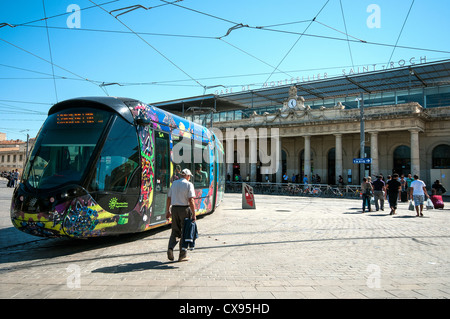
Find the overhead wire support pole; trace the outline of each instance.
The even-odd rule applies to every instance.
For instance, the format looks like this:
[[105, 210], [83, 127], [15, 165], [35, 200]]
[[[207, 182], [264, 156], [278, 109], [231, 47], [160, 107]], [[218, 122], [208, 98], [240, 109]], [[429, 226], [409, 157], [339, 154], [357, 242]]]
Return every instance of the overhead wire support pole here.
[[[362, 91], [360, 94], [360, 146], [360, 158], [365, 158], [365, 128], [364, 107], [364, 97]], [[365, 168], [365, 164], [359, 164], [360, 166], [360, 179], [361, 181], [364, 176]]]

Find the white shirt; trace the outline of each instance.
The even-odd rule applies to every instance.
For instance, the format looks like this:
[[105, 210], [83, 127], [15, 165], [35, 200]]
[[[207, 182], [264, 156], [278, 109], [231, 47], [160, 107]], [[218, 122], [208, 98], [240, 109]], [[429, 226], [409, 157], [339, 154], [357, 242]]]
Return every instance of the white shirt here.
[[416, 195], [425, 195], [423, 188], [424, 187], [426, 186], [424, 182], [421, 180], [415, 180], [411, 183], [410, 187], [414, 188], [413, 189], [413, 196]]
[[180, 178], [179, 180], [175, 180], [172, 185], [167, 196], [171, 198], [171, 205], [182, 206], [189, 206], [189, 198], [195, 197], [195, 192], [194, 185], [188, 181], [184, 178]]

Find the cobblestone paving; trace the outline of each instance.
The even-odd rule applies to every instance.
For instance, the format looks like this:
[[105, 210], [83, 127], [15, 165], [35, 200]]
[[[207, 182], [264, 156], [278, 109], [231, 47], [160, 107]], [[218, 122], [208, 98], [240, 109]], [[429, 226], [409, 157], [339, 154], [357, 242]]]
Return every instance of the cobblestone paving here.
[[398, 215], [390, 216], [387, 210], [362, 214], [360, 200], [272, 196], [256, 195], [256, 210], [242, 210], [240, 194], [226, 194], [224, 202], [216, 212], [198, 219], [199, 236], [189, 262], [168, 262], [166, 252], [170, 229], [166, 227], [146, 233], [88, 240], [44, 239], [23, 234], [12, 227], [9, 218], [9, 210], [12, 191], [0, 183], [0, 298], [191, 298], [208, 299], [227, 298], [250, 299], [325, 298], [390, 298], [450, 298], [450, 292], [450, 209], [440, 210], [424, 211], [425, 218], [415, 218], [415, 213], [407, 210], [407, 204], [399, 203]]

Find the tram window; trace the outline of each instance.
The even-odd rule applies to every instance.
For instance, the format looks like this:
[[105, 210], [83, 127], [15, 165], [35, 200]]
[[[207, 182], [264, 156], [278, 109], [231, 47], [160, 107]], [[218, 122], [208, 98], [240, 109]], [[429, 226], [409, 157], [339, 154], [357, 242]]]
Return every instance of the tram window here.
[[[173, 179], [177, 179], [180, 177], [179, 172], [187, 167], [194, 175], [190, 182], [193, 182], [195, 188], [208, 188], [210, 183], [209, 170], [209, 148], [208, 143], [203, 143], [193, 140], [189, 137], [183, 137], [172, 135], [173, 143], [173, 160], [175, 167]], [[207, 157], [205, 162], [205, 156]]]
[[135, 128], [120, 117], [117, 117], [110, 131], [96, 166], [96, 171], [90, 187], [94, 191], [108, 191], [121, 192], [125, 191], [132, 177], [133, 173], [138, 166], [139, 160], [137, 137]]
[[62, 118], [68, 114], [80, 113], [81, 114], [93, 113], [92, 109], [67, 109], [60, 113], [56, 113], [49, 116], [45, 122], [38, 137], [23, 176], [23, 181], [33, 188], [48, 189], [70, 183], [79, 184], [87, 168], [92, 154], [110, 115], [107, 111], [95, 110], [94, 117], [95, 122], [87, 122], [77, 123], [70, 121], [61, 121]]
[[193, 172], [194, 178], [194, 188], [205, 188], [209, 187], [209, 164], [204, 158], [208, 153], [208, 143], [201, 143], [194, 140], [193, 157], [194, 161], [193, 162], [195, 171]]
[[190, 137], [183, 137], [172, 135], [173, 143], [173, 162], [175, 166], [175, 170], [173, 174], [172, 180], [180, 179], [180, 174], [181, 170], [187, 168], [192, 171], [191, 163], [192, 152], [192, 148], [191, 143], [192, 141]]
[[170, 158], [169, 151], [169, 143], [168, 134], [161, 132], [155, 132], [156, 136], [156, 159], [155, 172], [156, 184], [160, 186], [162, 191], [166, 191], [169, 186], [168, 180], [171, 178], [169, 177], [170, 173], [169, 162]]

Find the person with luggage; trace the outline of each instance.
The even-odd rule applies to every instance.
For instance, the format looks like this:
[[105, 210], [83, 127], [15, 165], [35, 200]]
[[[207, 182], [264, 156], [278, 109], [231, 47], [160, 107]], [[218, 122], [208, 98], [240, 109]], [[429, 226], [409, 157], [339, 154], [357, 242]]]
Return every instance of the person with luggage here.
[[414, 175], [414, 180], [411, 184], [410, 191], [410, 198], [412, 198], [413, 199], [416, 212], [416, 216], [424, 217], [423, 216], [423, 205], [425, 200], [425, 196], [429, 198], [431, 197], [428, 194], [426, 189], [426, 185], [423, 181], [419, 179], [418, 175]]
[[[195, 221], [196, 219], [194, 197], [195, 199], [195, 192], [194, 185], [189, 181], [193, 175], [189, 169], [183, 169], [181, 172], [181, 178], [174, 181], [170, 189], [169, 189], [166, 206], [166, 219], [172, 218], [172, 226], [171, 224], [172, 232], [169, 241], [167, 255], [169, 260], [174, 260], [174, 255], [173, 251], [178, 243], [178, 239], [184, 240], [182, 235], [184, 228], [185, 218], [190, 218]], [[186, 250], [183, 250], [180, 244], [180, 252], [178, 261], [185, 261], [189, 260]]]
[[442, 197], [442, 195], [446, 193], [446, 190], [440, 182], [439, 180], [436, 180], [432, 186], [432, 193], [431, 200], [435, 209], [441, 208], [442, 210], [444, 207], [444, 203]]

